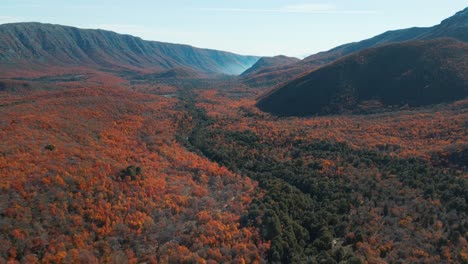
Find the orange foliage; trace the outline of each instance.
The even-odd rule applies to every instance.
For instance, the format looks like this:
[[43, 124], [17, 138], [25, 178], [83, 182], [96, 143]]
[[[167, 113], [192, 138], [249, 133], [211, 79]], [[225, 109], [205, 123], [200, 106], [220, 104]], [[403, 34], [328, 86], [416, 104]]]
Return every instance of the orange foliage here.
[[[268, 138], [276, 138], [294, 135], [295, 139], [302, 139], [306, 140], [315, 139], [325, 139], [347, 143], [356, 148], [368, 148], [387, 152], [394, 156], [410, 157], [417, 156], [428, 158], [435, 152], [444, 152], [450, 149], [466, 145], [468, 141], [468, 135], [464, 133], [466, 120], [468, 117], [466, 111], [461, 110], [468, 108], [468, 100], [463, 100], [447, 105], [438, 106], [436, 112], [433, 108], [409, 110], [369, 115], [347, 115], [304, 118], [278, 118], [262, 112], [255, 107], [256, 100], [263, 91], [255, 91], [242, 98], [233, 98], [228, 92], [217, 92], [213, 90], [203, 90], [198, 93], [200, 98], [198, 106], [203, 107], [210, 115], [219, 119], [217, 126], [227, 129], [243, 131], [249, 130]], [[235, 90], [230, 93], [241, 92]]]
[[[0, 210], [9, 223], [1, 227], [0, 241], [11, 241], [0, 248], [0, 263], [4, 260], [51, 263], [102, 262], [130, 263], [147, 262], [153, 263], [176, 262], [206, 263], [210, 260], [228, 262], [241, 259], [258, 261], [266, 248], [252, 241], [260, 241], [256, 230], [239, 226], [239, 218], [248, 208], [256, 183], [188, 151], [175, 141], [175, 133], [181, 113], [176, 107], [177, 99], [134, 92], [119, 87], [94, 87], [32, 92], [28, 94], [0, 94], [0, 136], [3, 140], [0, 146], [0, 192], [3, 198]], [[143, 168], [142, 174], [133, 182], [129, 177], [121, 181], [119, 172], [133, 163]], [[110, 83], [117, 83], [101, 75], [94, 77]], [[234, 247], [244, 244], [247, 250], [237, 250], [232, 254]], [[54, 150], [44, 148], [51, 144]]]

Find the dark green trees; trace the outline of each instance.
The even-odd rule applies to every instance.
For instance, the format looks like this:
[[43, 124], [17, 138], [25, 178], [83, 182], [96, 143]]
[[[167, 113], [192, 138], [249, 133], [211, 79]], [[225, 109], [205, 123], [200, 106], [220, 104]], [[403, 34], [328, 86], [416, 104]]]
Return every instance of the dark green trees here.
[[141, 167], [137, 167], [134, 165], [130, 165], [125, 169], [121, 171], [120, 176], [122, 180], [126, 180], [125, 179], [128, 175], [131, 179], [133, 181], [137, 179], [137, 176], [142, 174], [142, 170]]

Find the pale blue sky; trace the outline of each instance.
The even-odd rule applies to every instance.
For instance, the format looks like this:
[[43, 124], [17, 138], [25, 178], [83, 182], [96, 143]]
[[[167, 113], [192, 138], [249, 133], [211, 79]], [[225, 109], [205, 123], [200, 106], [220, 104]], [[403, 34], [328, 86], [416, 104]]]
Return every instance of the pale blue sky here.
[[144, 39], [187, 44], [199, 47], [217, 49], [252, 55], [274, 55], [283, 54], [291, 56], [303, 56], [332, 48], [338, 45], [367, 38], [388, 30], [417, 26], [432, 26], [467, 6], [467, 0], [394, 0], [390, 1], [364, 0], [237, 0], [233, 1], [205, 0], [134, 0], [130, 1], [106, 0], [0, 0], [0, 24], [4, 23], [33, 21], [74, 26], [85, 28], [100, 28], [138, 36]]

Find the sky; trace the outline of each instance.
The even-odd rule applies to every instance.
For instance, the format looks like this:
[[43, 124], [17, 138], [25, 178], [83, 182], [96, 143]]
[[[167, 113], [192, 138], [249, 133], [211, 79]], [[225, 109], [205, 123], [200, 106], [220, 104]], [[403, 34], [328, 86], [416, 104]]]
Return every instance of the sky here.
[[439, 24], [444, 19], [465, 8], [468, 4], [467, 0], [394, 0], [390, 1], [374, 0], [241, 0], [230, 1], [210, 0], [135, 0], [129, 1], [111, 0], [0, 0], [0, 24], [18, 22], [41, 22], [95, 29], [99, 28], [136, 36], [149, 40], [186, 44], [198, 47], [229, 51], [246, 55], [268, 56], [283, 55], [302, 57], [332, 48], [339, 45], [368, 38], [386, 31], [417, 26], [421, 27]]

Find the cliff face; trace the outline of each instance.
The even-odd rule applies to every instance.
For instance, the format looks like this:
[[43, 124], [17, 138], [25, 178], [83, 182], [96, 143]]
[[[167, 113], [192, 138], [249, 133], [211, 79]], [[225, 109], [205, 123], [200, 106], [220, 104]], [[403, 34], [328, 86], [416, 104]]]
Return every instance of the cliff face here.
[[249, 56], [244, 56], [222, 51], [194, 48], [190, 46], [150, 41], [146, 41], [136, 37], [114, 33], [109, 31], [80, 29], [72, 27], [35, 23], [0, 24], [0, 60], [2, 64], [6, 64], [16, 67], [27, 67], [33, 65], [76, 66], [82, 66], [98, 68], [149, 68], [153, 70], [166, 70], [178, 67], [189, 67], [205, 73], [217, 73], [237, 75], [249, 68], [257, 61], [259, 57]]

